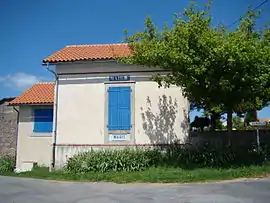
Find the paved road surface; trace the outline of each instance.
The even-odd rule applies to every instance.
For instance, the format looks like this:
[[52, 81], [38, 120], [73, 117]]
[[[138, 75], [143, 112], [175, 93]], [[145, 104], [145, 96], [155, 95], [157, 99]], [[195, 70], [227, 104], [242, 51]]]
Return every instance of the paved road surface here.
[[161, 203], [169, 202], [188, 203], [270, 203], [270, 179], [253, 180], [245, 181], [234, 181], [219, 183], [191, 184], [125, 184], [103, 183], [84, 183], [62, 182], [41, 180], [18, 178], [0, 176], [0, 203], [150, 203], [154, 202]]

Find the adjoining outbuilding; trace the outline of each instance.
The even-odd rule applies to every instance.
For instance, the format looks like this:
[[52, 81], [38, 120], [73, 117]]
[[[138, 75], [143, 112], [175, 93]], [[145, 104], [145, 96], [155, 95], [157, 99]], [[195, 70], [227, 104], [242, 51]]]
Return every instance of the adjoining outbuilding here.
[[129, 56], [131, 52], [127, 44], [105, 44], [101, 45], [80, 45], [68, 46], [55, 53], [43, 60], [43, 64], [55, 75], [55, 83], [38, 83], [10, 103], [20, 107], [17, 159], [17, 168], [24, 170], [29, 162], [59, 168], [63, 167], [68, 157], [80, 152], [93, 149], [123, 147], [167, 145], [173, 142], [184, 143], [188, 133], [189, 102], [182, 94], [181, 88], [174, 86], [167, 88], [159, 88], [157, 83], [149, 79], [154, 73], [167, 74], [163, 69], [119, 64], [115, 58]]
[[0, 156], [7, 156], [14, 157], [15, 159], [16, 151], [17, 131], [17, 120], [18, 112], [12, 107], [8, 105], [11, 101], [15, 99], [15, 97], [6, 97], [1, 99], [0, 100]]
[[34, 85], [19, 96], [10, 103], [9, 105], [18, 106], [19, 111], [18, 126], [18, 130], [16, 164], [16, 169], [22, 171], [27, 170], [32, 168], [33, 164], [38, 163], [39, 165], [50, 166], [52, 154], [52, 137], [53, 115], [54, 87], [54, 82], [42, 82]]

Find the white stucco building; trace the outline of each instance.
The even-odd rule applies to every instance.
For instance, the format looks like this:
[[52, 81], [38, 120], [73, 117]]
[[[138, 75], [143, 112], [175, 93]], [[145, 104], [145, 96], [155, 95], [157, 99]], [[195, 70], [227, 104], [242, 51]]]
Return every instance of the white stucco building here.
[[151, 81], [150, 76], [156, 73], [166, 73], [161, 69], [118, 64], [114, 57], [128, 56], [130, 52], [127, 44], [110, 44], [108, 45], [86, 45], [68, 46], [55, 53], [43, 60], [44, 65], [55, 74], [56, 81], [52, 83], [38, 83], [15, 99], [11, 104], [19, 107], [20, 112], [18, 134], [17, 169], [24, 169], [35, 162], [40, 165], [61, 167], [65, 164], [67, 157], [71, 156], [76, 153], [92, 149], [126, 146], [153, 146], [175, 142], [183, 143], [188, 134], [188, 125], [189, 103], [183, 96], [180, 87], [159, 88], [156, 82]]

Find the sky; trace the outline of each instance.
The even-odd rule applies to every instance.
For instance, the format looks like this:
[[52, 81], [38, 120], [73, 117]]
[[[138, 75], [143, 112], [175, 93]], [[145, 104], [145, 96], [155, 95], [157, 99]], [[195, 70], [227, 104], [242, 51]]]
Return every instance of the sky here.
[[[121, 43], [125, 36], [123, 30], [128, 29], [131, 34], [138, 30], [142, 30], [144, 25], [144, 21], [147, 16], [151, 16], [156, 25], [162, 29], [164, 22], [172, 23], [173, 18], [173, 14], [178, 13], [188, 6], [189, 0], [138, 0], [134, 1], [118, 0], [45, 0], [29, 0], [25, 1], [17, 0], [0, 0], [0, 98], [17, 96], [38, 81], [53, 81], [53, 76], [41, 64], [43, 59], [67, 45], [82, 44], [94, 44]], [[230, 25], [242, 15], [244, 14], [249, 5], [254, 8], [264, 0], [213, 0], [212, 8], [213, 22], [214, 25], [221, 23], [225, 25]], [[262, 6], [263, 12], [258, 20], [258, 28], [263, 28], [265, 22], [270, 22], [270, 1]], [[270, 116], [270, 108], [266, 108], [259, 112], [259, 117], [265, 118]], [[199, 0], [194, 1], [201, 6], [208, 2], [207, 0]], [[191, 112], [191, 119], [199, 113]]]

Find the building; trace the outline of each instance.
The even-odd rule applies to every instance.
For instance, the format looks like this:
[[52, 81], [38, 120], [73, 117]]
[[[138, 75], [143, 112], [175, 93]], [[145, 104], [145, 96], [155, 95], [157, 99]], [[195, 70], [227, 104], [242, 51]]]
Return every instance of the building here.
[[259, 118], [258, 121], [261, 122], [266, 122], [264, 123], [269, 124], [270, 122], [270, 118]]
[[52, 113], [54, 98], [54, 83], [49, 83], [38, 83], [34, 85], [19, 96], [9, 103], [19, 109], [18, 130], [17, 146], [16, 167], [17, 170], [27, 170], [32, 167], [35, 162], [42, 166], [50, 166], [51, 161], [52, 157]]
[[18, 114], [16, 110], [12, 107], [7, 104], [13, 100], [15, 99], [13, 98], [4, 98], [0, 100], [0, 156], [6, 155], [8, 156], [15, 157], [16, 153], [16, 149], [17, 131], [17, 116]]
[[155, 73], [166, 74], [163, 69], [125, 65], [117, 63], [116, 57], [127, 56], [131, 53], [127, 44], [109, 44], [105, 45], [82, 45], [68, 46], [55, 53], [43, 60], [44, 65], [55, 75], [55, 83], [40, 83], [35, 85], [12, 102], [11, 105], [20, 106], [19, 130], [17, 168], [22, 169], [34, 162], [45, 165], [60, 168], [65, 164], [67, 158], [79, 152], [92, 149], [139, 146], [153, 146], [175, 142], [183, 143], [188, 134], [188, 125], [189, 103], [183, 96], [180, 87], [161, 88], [149, 78]]

